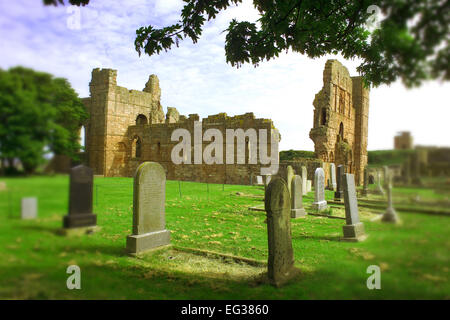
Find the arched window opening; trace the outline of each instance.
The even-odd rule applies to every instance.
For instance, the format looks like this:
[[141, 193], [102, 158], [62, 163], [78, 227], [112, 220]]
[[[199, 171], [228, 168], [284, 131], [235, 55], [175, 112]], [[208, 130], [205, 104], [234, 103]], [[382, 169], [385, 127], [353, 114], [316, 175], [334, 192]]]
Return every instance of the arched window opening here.
[[132, 157], [139, 158], [141, 157], [142, 149], [142, 141], [140, 137], [136, 136], [133, 138], [131, 152]]
[[341, 121], [339, 128], [339, 136], [342, 142], [344, 139], [344, 127], [342, 122]]
[[320, 121], [320, 125], [326, 125], [327, 121], [327, 113], [325, 108], [322, 108], [321, 113]]
[[139, 114], [136, 119], [136, 125], [141, 125], [148, 124], [148, 121], [146, 116], [142, 114]]

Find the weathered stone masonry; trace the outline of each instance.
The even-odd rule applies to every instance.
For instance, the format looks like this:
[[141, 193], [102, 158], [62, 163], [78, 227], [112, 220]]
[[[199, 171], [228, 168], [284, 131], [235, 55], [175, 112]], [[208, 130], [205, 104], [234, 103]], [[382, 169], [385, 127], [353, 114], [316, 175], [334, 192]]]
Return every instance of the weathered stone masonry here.
[[310, 138], [314, 141], [316, 157], [326, 162], [333, 162], [337, 165], [346, 165], [346, 172], [355, 174], [355, 181], [357, 185], [363, 183], [363, 172], [367, 162], [368, 121], [369, 105], [369, 89], [364, 87], [362, 77], [350, 77], [348, 70], [338, 60], [327, 60], [323, 74], [323, 88], [315, 97], [313, 104], [315, 108], [314, 113], [314, 125], [310, 132]]
[[[259, 141], [259, 129], [266, 129], [268, 137], [267, 151], [270, 156], [270, 140], [274, 127], [272, 121], [268, 119], [256, 119], [252, 113], [231, 117], [223, 113], [206, 118], [202, 120], [202, 132], [210, 128], [218, 128], [222, 133], [223, 137], [224, 153], [223, 164], [202, 165], [192, 164], [174, 165], [171, 159], [171, 150], [179, 141], [171, 141], [171, 133], [178, 128], [185, 128], [191, 133], [192, 159], [193, 164], [194, 122], [200, 120], [198, 114], [192, 114], [187, 117], [180, 115], [175, 108], [169, 108], [165, 116], [160, 102], [161, 92], [158, 79], [155, 75], [151, 75], [143, 91], [131, 90], [116, 85], [117, 70], [108, 69], [93, 69], [90, 87], [90, 97], [83, 100], [90, 115], [89, 121], [85, 125], [86, 132], [85, 136], [86, 156], [88, 165], [94, 169], [95, 174], [107, 176], [132, 176], [139, 164], [145, 161], [153, 161], [158, 162], [165, 168], [168, 179], [233, 184], [249, 184], [260, 172], [261, 167], [259, 159], [259, 143], [257, 148], [258, 164], [248, 164], [249, 143], [247, 138], [245, 143], [246, 159], [246, 164], [225, 164], [226, 154], [226, 129], [244, 129], [253, 128], [257, 131]], [[212, 142], [203, 142], [203, 148], [207, 145]], [[234, 151], [236, 160], [237, 147]], [[261, 165], [265, 167], [270, 165]]]

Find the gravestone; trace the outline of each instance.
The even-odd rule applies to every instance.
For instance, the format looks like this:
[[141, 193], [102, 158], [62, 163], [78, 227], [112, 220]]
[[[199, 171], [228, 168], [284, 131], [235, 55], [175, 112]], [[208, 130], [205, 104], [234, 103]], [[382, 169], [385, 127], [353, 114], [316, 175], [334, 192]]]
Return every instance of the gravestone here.
[[370, 184], [374, 184], [375, 182], [375, 178], [372, 174], [370, 176], [369, 174], [368, 180], [369, 185]]
[[96, 225], [97, 219], [96, 215], [92, 213], [93, 205], [92, 207], [93, 199], [93, 170], [87, 166], [79, 165], [70, 170], [69, 201], [69, 211], [68, 215], [64, 216], [63, 225], [65, 229], [92, 227]]
[[306, 185], [307, 183], [307, 168], [304, 166], [302, 166], [301, 169], [302, 185], [303, 196], [304, 195], [306, 195], [307, 191]]
[[325, 200], [325, 177], [324, 172], [322, 168], [317, 168], [315, 172], [314, 184], [315, 188], [315, 196], [314, 201], [312, 204], [312, 208], [318, 211], [321, 211], [327, 208], [327, 203]]
[[337, 189], [334, 195], [334, 200], [337, 201], [342, 201], [343, 197], [343, 176], [345, 172], [345, 167], [342, 165], [338, 165], [337, 170]]
[[288, 188], [284, 179], [276, 177], [269, 184], [266, 190], [265, 197], [265, 209], [267, 216], [268, 244], [269, 255], [268, 256], [268, 277], [271, 284], [279, 287], [298, 274], [299, 270], [294, 267], [294, 255], [292, 246], [291, 231], [291, 201]]
[[303, 207], [302, 199], [303, 195], [302, 188], [302, 179], [299, 175], [294, 175], [294, 176], [291, 183], [292, 184], [291, 189], [291, 218], [297, 218], [306, 216], [306, 212], [304, 208]]
[[354, 175], [346, 173], [343, 177], [344, 197], [345, 211], [346, 219], [346, 223], [343, 227], [344, 238], [341, 240], [348, 241], [363, 241], [367, 237], [364, 231], [364, 226], [362, 222], [360, 222], [359, 217], [358, 207], [356, 193], [355, 183], [354, 179]]
[[388, 202], [388, 206], [386, 211], [382, 216], [381, 221], [386, 222], [395, 223], [399, 223], [400, 221], [398, 216], [394, 208], [393, 209], [392, 192], [392, 184], [390, 180], [388, 183], [387, 190]]
[[126, 246], [129, 253], [134, 254], [138, 254], [154, 248], [170, 244], [170, 231], [166, 229], [165, 222], [165, 201], [166, 175], [162, 166], [155, 162], [143, 162], [137, 169], [134, 176], [133, 195], [133, 230], [132, 234], [128, 236]]
[[383, 187], [386, 188], [387, 188], [389, 179], [390, 171], [388, 167], [389, 166], [383, 166], [383, 178], [384, 176]]
[[368, 192], [368, 170], [366, 166], [364, 169], [364, 174], [363, 185], [362, 194], [363, 196], [367, 196]]
[[330, 163], [330, 174], [331, 190], [336, 191], [337, 186], [336, 175], [336, 168], [334, 163]]
[[307, 189], [306, 193], [307, 193], [311, 192], [312, 188], [312, 182], [311, 180], [307, 180], [306, 183], [306, 191]]
[[256, 184], [260, 186], [263, 185], [263, 180], [262, 176], [258, 176], [260, 175], [256, 176]]
[[37, 217], [37, 198], [33, 197], [29, 197], [25, 198], [21, 198], [21, 219], [25, 220], [32, 219], [36, 219]]
[[292, 166], [288, 165], [286, 171], [286, 175], [285, 180], [288, 186], [288, 188], [290, 195], [292, 195], [291, 190], [291, 183], [293, 178], [295, 174], [293, 169]]
[[378, 194], [384, 195], [384, 190], [381, 184], [381, 173], [378, 169], [377, 171], [377, 186], [375, 190], [375, 193]]

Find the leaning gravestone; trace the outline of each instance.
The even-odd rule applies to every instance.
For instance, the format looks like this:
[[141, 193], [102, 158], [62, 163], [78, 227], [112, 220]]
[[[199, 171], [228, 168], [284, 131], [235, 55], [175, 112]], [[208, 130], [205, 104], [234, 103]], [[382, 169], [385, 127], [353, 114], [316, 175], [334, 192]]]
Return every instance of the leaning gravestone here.
[[33, 197], [29, 197], [25, 198], [21, 198], [21, 219], [25, 220], [32, 219], [36, 219], [37, 217], [37, 198]]
[[96, 225], [97, 219], [96, 215], [92, 213], [93, 193], [93, 170], [90, 168], [83, 165], [79, 165], [71, 169], [70, 174], [69, 199], [69, 211], [68, 215], [64, 216], [63, 225], [65, 229], [92, 227]]
[[170, 231], [165, 228], [165, 201], [166, 175], [162, 166], [155, 162], [143, 162], [137, 169], [134, 176], [133, 197], [133, 233], [127, 237], [126, 247], [128, 252], [132, 254], [136, 254], [158, 247], [170, 244]]
[[337, 187], [336, 174], [336, 168], [334, 163], [330, 163], [330, 174], [331, 190], [335, 191]]
[[292, 195], [291, 190], [291, 186], [292, 180], [295, 174], [294, 170], [293, 170], [292, 166], [288, 165], [286, 171], [286, 179], [285, 179], [287, 184], [290, 195]]
[[302, 188], [302, 180], [300, 176], [296, 175], [294, 175], [291, 184], [291, 218], [297, 218], [306, 216], [306, 212], [304, 208], [303, 207], [302, 199], [303, 195]]
[[341, 201], [343, 198], [343, 176], [345, 172], [345, 169], [343, 165], [338, 165], [337, 170], [337, 189], [334, 195], [334, 200], [337, 201]]
[[[311, 192], [312, 188], [312, 182], [311, 180], [307, 180], [306, 183], [306, 193], [307, 193]], [[305, 194], [304, 192], [303, 194]], [[302, 185], [303, 187], [303, 184]]]
[[307, 183], [307, 168], [304, 166], [302, 166], [301, 169], [302, 185], [303, 196], [304, 195], [306, 195], [307, 191], [306, 185]]
[[386, 222], [397, 223], [401, 222], [400, 221], [396, 212], [394, 208], [393, 209], [392, 192], [392, 184], [390, 180], [388, 183], [387, 189], [388, 201], [388, 206], [386, 211], [382, 216], [381, 221]]
[[265, 209], [267, 216], [268, 244], [269, 255], [268, 258], [268, 277], [271, 284], [279, 287], [295, 276], [299, 270], [294, 267], [294, 255], [292, 246], [291, 231], [291, 201], [288, 189], [285, 181], [277, 177], [272, 180], [266, 189], [265, 198]]
[[345, 210], [346, 220], [346, 224], [343, 228], [344, 238], [341, 240], [350, 241], [363, 241], [367, 236], [365, 235], [363, 223], [359, 221], [359, 216], [355, 185], [354, 176], [355, 175], [346, 173], [343, 177], [344, 196]]
[[324, 172], [322, 168], [317, 168], [315, 172], [314, 184], [315, 186], [315, 198], [313, 203], [312, 204], [312, 208], [319, 211], [323, 210], [327, 208], [327, 203], [325, 200], [325, 177]]

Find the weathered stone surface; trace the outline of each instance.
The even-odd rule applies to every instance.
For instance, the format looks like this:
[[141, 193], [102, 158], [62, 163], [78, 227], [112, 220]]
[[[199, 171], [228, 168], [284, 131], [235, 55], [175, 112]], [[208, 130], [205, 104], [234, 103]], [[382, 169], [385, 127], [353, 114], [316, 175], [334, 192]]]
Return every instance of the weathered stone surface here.
[[180, 116], [180, 115], [176, 108], [170, 107], [168, 107], [167, 110], [166, 119], [166, 123], [175, 123], [179, 122]]
[[295, 174], [291, 182], [291, 218], [296, 218], [303, 217], [306, 215], [306, 211], [303, 207], [302, 199], [303, 195], [302, 188], [302, 178]]
[[356, 189], [353, 174], [346, 173], [343, 177], [344, 197], [346, 220], [346, 224], [343, 228], [344, 237], [343, 240], [348, 241], [363, 241], [366, 237], [363, 224], [359, 219], [358, 204], [357, 205]]
[[362, 77], [351, 77], [346, 67], [336, 60], [327, 60], [323, 74], [323, 87], [315, 96], [314, 103], [314, 123], [309, 135], [314, 142], [316, 156], [326, 162], [333, 162], [337, 164], [346, 165], [350, 173], [354, 173], [358, 186], [362, 183], [363, 175], [362, 171], [367, 163], [367, 149], [369, 104], [369, 89], [364, 86]]
[[312, 188], [312, 182], [311, 180], [307, 180], [306, 183], [306, 193], [307, 193], [311, 192]]
[[367, 196], [368, 192], [368, 181], [369, 183], [368, 171], [367, 167], [365, 168], [364, 169], [364, 178], [363, 185], [362, 196]]
[[22, 198], [21, 201], [21, 218], [24, 220], [32, 219], [36, 219], [37, 217], [37, 210], [38, 206], [37, 202], [37, 198], [33, 197], [28, 197], [26, 198]]
[[93, 212], [93, 170], [85, 165], [80, 165], [71, 169], [70, 174], [69, 199], [69, 211], [68, 215], [64, 216], [63, 225], [64, 228], [75, 228], [95, 226], [97, 221], [97, 216]]
[[337, 170], [337, 189], [334, 195], [335, 201], [341, 201], [343, 198], [343, 176], [345, 173], [345, 167], [342, 165], [338, 165]]
[[295, 174], [293, 168], [290, 166], [288, 166], [286, 171], [286, 175], [285, 180], [288, 186], [289, 193], [292, 194], [291, 191], [291, 186], [292, 180]]
[[392, 194], [392, 185], [389, 181], [387, 188], [388, 202], [388, 206], [385, 213], [383, 215], [380, 221], [394, 223], [399, 223], [400, 221], [396, 211], [393, 207]]
[[330, 163], [329, 165], [330, 175], [330, 180], [331, 186], [330, 184], [331, 190], [335, 191], [337, 188], [336, 172], [336, 168], [334, 163]]
[[302, 186], [303, 195], [306, 195], [308, 191], [307, 190], [307, 168], [304, 166], [301, 167]]
[[263, 178], [262, 176], [256, 176], [256, 185], [264, 185]]
[[292, 246], [291, 231], [291, 224], [290, 217], [291, 211], [290, 196], [285, 180], [280, 178], [276, 177], [271, 180], [266, 190], [265, 197], [265, 209], [267, 216], [268, 244], [269, 253], [268, 262], [268, 277], [270, 282], [276, 286], [280, 286], [296, 275], [298, 271], [294, 266], [294, 255]]
[[319, 211], [323, 210], [327, 208], [327, 203], [325, 200], [325, 179], [324, 172], [322, 168], [317, 168], [315, 172], [314, 184], [315, 188], [315, 196], [314, 201], [312, 204], [312, 208]]
[[145, 162], [140, 165], [136, 171], [134, 179], [133, 196], [133, 233], [127, 237], [127, 251], [132, 254], [136, 254], [161, 246], [170, 244], [170, 231], [165, 228], [165, 199], [166, 177], [165, 172], [162, 166], [154, 162]]

